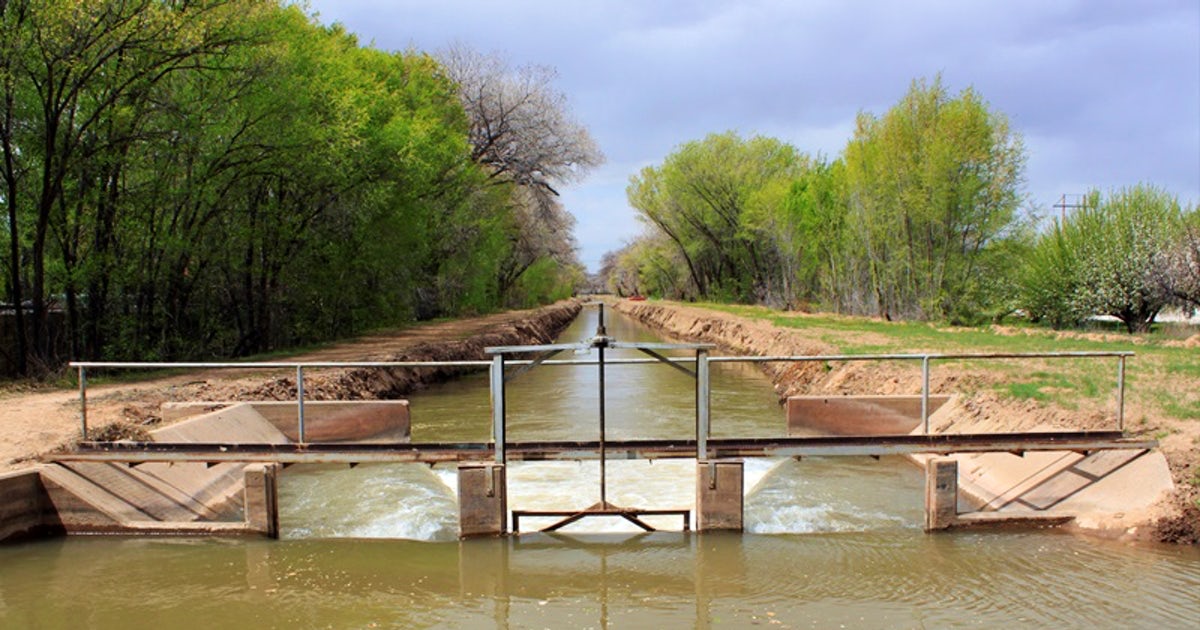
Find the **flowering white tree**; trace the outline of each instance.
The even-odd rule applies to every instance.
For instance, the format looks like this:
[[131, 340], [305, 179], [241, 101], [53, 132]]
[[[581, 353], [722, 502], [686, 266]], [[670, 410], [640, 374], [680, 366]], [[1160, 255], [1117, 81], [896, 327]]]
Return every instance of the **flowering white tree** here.
[[1148, 185], [1140, 184], [1111, 194], [1094, 207], [1084, 208], [1066, 220], [1074, 227], [1073, 245], [1076, 249], [1078, 282], [1074, 299], [1078, 307], [1085, 312], [1110, 315], [1121, 320], [1130, 332], [1147, 332], [1161, 309], [1172, 301], [1173, 296], [1160, 280], [1163, 270], [1163, 252], [1169, 251], [1180, 232], [1181, 211], [1178, 200], [1161, 189]]
[[1192, 312], [1200, 309], [1200, 209], [1195, 209], [1190, 212], [1190, 225], [1185, 229], [1176, 245], [1163, 254], [1160, 266], [1159, 280], [1163, 287], [1180, 306]]

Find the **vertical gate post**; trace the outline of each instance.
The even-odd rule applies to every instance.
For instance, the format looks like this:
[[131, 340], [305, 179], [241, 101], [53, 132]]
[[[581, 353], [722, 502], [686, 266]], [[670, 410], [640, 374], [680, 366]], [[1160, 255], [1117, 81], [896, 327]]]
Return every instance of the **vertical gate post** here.
[[78, 378], [80, 398], [80, 411], [81, 433], [81, 439], [86, 441], [88, 437], [87, 412], [86, 379], [86, 368], [80, 366], [78, 369]]
[[492, 365], [490, 369], [490, 391], [492, 406], [493, 434], [495, 453], [495, 462], [501, 466], [506, 463], [505, 443], [505, 395], [504, 360], [502, 352], [494, 355]]
[[504, 536], [507, 531], [506, 471], [503, 464], [487, 463], [468, 463], [460, 464], [458, 470], [459, 518], [459, 538], [489, 536]]
[[711, 423], [710, 400], [710, 374], [707, 350], [697, 349], [696, 378], [697, 386], [696, 395], [697, 430], [697, 461], [708, 459], [707, 442], [710, 433]]
[[279, 521], [277, 495], [277, 485], [279, 464], [259, 464], [248, 464], [244, 470], [244, 496], [245, 520], [248, 528], [270, 538], [279, 538]]
[[721, 530], [734, 531], [743, 531], [743, 461], [726, 461], [702, 460], [697, 462], [696, 513], [697, 530], [701, 532]]
[[957, 523], [957, 481], [958, 461], [948, 457], [937, 457], [929, 459], [926, 469], [925, 518], [925, 532], [948, 529]]
[[304, 385], [303, 366], [297, 366], [296, 371], [297, 397], [297, 413], [298, 429], [297, 433], [299, 443], [303, 444], [306, 443], [304, 406]]

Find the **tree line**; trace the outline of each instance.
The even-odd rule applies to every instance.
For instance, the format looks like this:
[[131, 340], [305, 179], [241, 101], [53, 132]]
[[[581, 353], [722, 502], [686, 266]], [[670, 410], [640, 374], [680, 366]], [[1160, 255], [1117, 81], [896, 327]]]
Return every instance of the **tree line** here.
[[342, 336], [399, 322], [539, 303], [570, 294], [583, 272], [575, 256], [572, 219], [559, 203], [554, 187], [580, 176], [603, 159], [584, 127], [573, 120], [548, 68], [510, 68], [503, 60], [459, 48], [439, 54], [389, 52], [362, 45], [339, 25], [323, 26], [295, 4], [281, 0], [0, 0], [0, 146], [3, 152], [4, 298], [18, 334], [7, 352], [22, 373], [47, 370], [63, 358], [162, 360], [237, 356]]
[[784, 308], [809, 308], [895, 319], [931, 319], [970, 323], [1022, 311], [1054, 325], [1073, 325], [1094, 314], [1112, 314], [1135, 330], [1144, 329], [1167, 304], [1198, 306], [1197, 209], [1182, 210], [1176, 198], [1148, 184], [1089, 196], [1092, 205], [1049, 227], [1028, 208], [1022, 191], [1026, 154], [1020, 135], [971, 88], [952, 95], [939, 78], [914, 81], [905, 96], [882, 116], [860, 113], [853, 133], [841, 155], [833, 159], [806, 153], [778, 139], [725, 132], [681, 145], [658, 165], [647, 167], [632, 177], [626, 193], [645, 228], [643, 235], [603, 258], [600, 275], [607, 288], [621, 295], [642, 294], [680, 299], [759, 303]]

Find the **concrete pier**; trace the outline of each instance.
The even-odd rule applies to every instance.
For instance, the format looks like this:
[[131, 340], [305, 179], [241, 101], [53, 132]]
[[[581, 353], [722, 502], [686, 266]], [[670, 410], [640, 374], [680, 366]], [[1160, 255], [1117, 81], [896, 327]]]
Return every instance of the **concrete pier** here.
[[459, 521], [459, 534], [461, 538], [492, 536], [503, 536], [508, 532], [507, 521], [506, 473], [504, 465], [493, 463], [460, 464], [458, 471]]
[[925, 519], [925, 531], [933, 531], [947, 529], [954, 526], [958, 519], [957, 505], [958, 491], [958, 464], [956, 459], [943, 457], [930, 459], [926, 468]]
[[696, 508], [696, 529], [701, 532], [722, 530], [731, 531], [743, 531], [743, 490], [744, 484], [743, 461], [699, 461], [697, 465]]
[[245, 466], [244, 475], [244, 500], [245, 522], [248, 529], [262, 534], [267, 537], [275, 539], [279, 537], [279, 518], [277, 494], [278, 471], [282, 467], [277, 464], [253, 464]]

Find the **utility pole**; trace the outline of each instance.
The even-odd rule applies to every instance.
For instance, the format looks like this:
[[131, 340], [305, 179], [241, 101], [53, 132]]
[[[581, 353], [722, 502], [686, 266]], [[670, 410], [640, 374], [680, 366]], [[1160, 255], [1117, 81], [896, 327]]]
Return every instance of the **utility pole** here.
[[1088, 207], [1088, 196], [1083, 194], [1063, 194], [1058, 202], [1052, 206], [1060, 211], [1060, 225], [1064, 225], [1068, 210], [1076, 210]]

